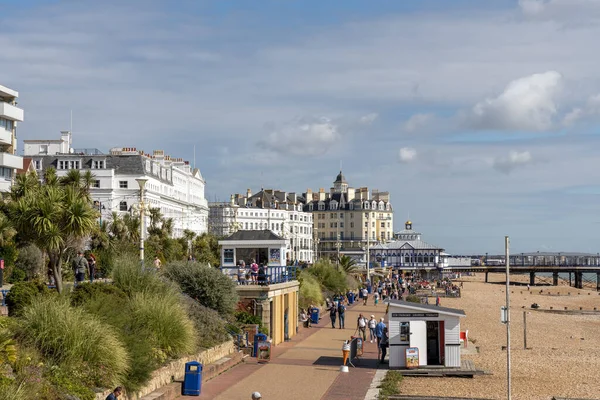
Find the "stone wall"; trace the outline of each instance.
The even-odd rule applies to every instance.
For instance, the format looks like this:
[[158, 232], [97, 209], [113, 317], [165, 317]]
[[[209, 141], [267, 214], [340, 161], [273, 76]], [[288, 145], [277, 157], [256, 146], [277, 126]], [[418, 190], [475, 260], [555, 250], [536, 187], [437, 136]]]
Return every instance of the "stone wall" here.
[[[195, 355], [185, 357], [175, 360], [153, 372], [152, 377], [146, 385], [146, 386], [136, 393], [130, 394], [125, 393], [119, 400], [138, 400], [145, 395], [161, 387], [168, 385], [174, 380], [182, 380], [185, 372], [185, 364], [190, 361], [199, 361], [204, 366], [213, 363], [218, 360], [231, 354], [235, 351], [234, 341], [229, 341], [224, 343], [203, 351]], [[104, 400], [111, 390], [96, 395], [96, 400]]]

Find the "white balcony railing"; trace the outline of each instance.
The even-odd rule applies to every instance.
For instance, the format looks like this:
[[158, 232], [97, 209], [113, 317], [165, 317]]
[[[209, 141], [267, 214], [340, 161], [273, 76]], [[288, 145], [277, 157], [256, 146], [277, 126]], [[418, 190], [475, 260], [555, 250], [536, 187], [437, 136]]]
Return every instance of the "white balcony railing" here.
[[22, 122], [24, 118], [24, 111], [21, 109], [8, 103], [0, 102], [0, 117], [16, 121]]
[[0, 166], [7, 168], [22, 169], [23, 167], [23, 158], [19, 156], [17, 156], [7, 153], [0, 153]]

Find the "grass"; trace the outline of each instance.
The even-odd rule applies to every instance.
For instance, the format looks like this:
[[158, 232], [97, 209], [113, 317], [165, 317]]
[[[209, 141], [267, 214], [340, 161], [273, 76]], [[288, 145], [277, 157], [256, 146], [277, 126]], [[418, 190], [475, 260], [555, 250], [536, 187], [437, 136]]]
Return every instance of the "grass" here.
[[68, 369], [78, 369], [84, 375], [79, 378], [94, 385], [110, 387], [124, 377], [129, 367], [129, 359], [127, 351], [119, 338], [111, 327], [92, 314], [86, 313], [83, 309], [71, 307], [66, 299], [58, 298], [37, 299], [24, 309], [22, 315], [16, 328], [18, 337], [22, 343], [35, 347], [43, 356], [59, 366], [63, 366]]
[[383, 400], [387, 400], [391, 396], [396, 395], [400, 393], [399, 386], [402, 381], [403, 377], [399, 371], [390, 370], [386, 374], [385, 378], [381, 382], [379, 388], [380, 390], [378, 399]]

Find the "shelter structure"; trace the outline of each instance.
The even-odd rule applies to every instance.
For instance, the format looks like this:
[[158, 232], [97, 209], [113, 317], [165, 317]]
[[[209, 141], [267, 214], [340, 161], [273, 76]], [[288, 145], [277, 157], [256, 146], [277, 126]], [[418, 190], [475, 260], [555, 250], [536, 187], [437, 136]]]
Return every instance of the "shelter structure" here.
[[[238, 283], [237, 292], [240, 299], [240, 307], [261, 318], [262, 324], [268, 328], [268, 334], [271, 338], [273, 346], [295, 337], [298, 324], [298, 304], [299, 282], [297, 278], [295, 266], [287, 266], [285, 257], [288, 240], [277, 235], [269, 230], [252, 231], [240, 230], [218, 242], [221, 247], [221, 271]], [[249, 268], [253, 261], [261, 265], [260, 282], [255, 282], [245, 279], [239, 280], [238, 267], [242, 260]]]
[[430, 366], [461, 367], [460, 350], [460, 318], [465, 317], [465, 313], [463, 310], [396, 300], [390, 300], [388, 311], [388, 326], [390, 350], [390, 368], [400, 368], [424, 366]]

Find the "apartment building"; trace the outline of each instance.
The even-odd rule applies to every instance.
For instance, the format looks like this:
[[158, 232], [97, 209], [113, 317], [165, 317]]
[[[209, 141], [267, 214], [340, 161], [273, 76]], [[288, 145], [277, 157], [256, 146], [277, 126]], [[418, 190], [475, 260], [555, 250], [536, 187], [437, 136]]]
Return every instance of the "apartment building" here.
[[17, 145], [17, 123], [24, 121], [24, 111], [17, 107], [18, 92], [0, 85], [0, 191], [9, 191], [17, 169], [23, 169], [23, 158], [16, 155]]

